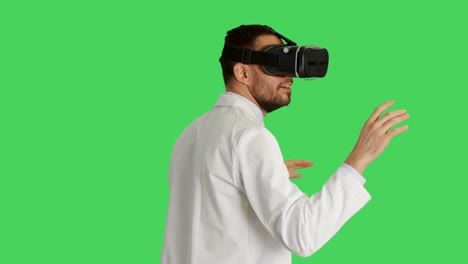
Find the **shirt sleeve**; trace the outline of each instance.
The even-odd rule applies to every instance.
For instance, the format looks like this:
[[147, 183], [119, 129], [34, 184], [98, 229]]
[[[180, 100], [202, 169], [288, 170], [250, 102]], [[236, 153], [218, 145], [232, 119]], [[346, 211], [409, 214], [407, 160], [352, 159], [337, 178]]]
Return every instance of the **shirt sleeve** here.
[[351, 172], [351, 175], [349, 176], [353, 177], [363, 185], [364, 185], [366, 181], [364, 177], [353, 167], [345, 163], [343, 163], [342, 166], [344, 168], [350, 172]]
[[369, 194], [364, 188], [361, 181], [357, 179], [351, 170], [343, 165], [330, 177], [319, 192], [310, 197], [304, 193], [294, 184], [290, 181], [288, 171], [285, 165], [278, 143], [272, 134], [265, 128], [254, 128], [242, 134], [239, 138], [235, 155], [240, 187], [247, 197], [258, 218], [273, 236], [292, 252], [300, 256], [309, 256], [320, 248], [343, 226], [345, 222], [365, 205], [371, 198]]

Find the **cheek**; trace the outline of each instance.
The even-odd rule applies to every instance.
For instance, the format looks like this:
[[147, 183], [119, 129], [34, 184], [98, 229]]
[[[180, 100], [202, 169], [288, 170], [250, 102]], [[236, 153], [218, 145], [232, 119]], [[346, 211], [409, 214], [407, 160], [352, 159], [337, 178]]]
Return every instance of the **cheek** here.
[[260, 79], [258, 85], [269, 90], [276, 89], [278, 86], [278, 82], [273, 78], [275, 77], [269, 76], [261, 76], [264, 77]]
[[253, 79], [253, 85], [255, 92], [257, 95], [261, 95], [265, 97], [270, 97], [275, 96], [276, 91], [278, 91], [281, 83], [276, 77], [264, 74], [256, 74], [254, 78]]
[[282, 79], [279, 77], [271, 76], [267, 76], [266, 80], [265, 80], [268, 84], [269, 86], [274, 88], [277, 89], [278, 89], [282, 82]]
[[279, 83], [275, 80], [271, 80], [269, 84], [269, 85], [271, 89], [276, 91], [277, 90], [279, 89], [280, 83]]

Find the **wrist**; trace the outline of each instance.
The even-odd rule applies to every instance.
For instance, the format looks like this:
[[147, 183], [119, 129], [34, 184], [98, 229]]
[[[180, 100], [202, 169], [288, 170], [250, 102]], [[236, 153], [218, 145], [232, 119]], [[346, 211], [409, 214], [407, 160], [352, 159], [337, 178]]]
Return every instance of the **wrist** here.
[[368, 164], [369, 163], [365, 161], [365, 159], [354, 157], [351, 154], [344, 162], [352, 167], [362, 175]]

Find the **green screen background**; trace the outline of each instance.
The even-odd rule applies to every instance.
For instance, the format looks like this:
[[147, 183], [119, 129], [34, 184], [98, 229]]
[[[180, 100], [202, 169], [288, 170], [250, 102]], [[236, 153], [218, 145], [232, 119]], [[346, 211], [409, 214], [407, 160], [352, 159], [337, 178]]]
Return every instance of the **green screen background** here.
[[466, 6], [460, 1], [240, 1], [233, 2], [213, 1], [31, 1], [0, 2], [0, 263], [159, 263], [161, 253], [169, 195], [167, 173], [172, 146], [183, 129], [193, 120], [210, 109], [224, 89], [218, 60], [226, 31], [241, 24], [267, 24], [302, 45], [310, 44], [326, 47], [330, 53], [330, 68], [326, 78], [312, 81], [295, 80], [291, 105], [266, 116], [266, 125], [278, 139], [285, 159], [309, 159], [315, 163], [314, 167], [303, 171], [304, 177], [293, 181], [308, 195], [315, 193], [346, 157], [352, 148], [362, 126], [375, 107], [389, 99], [397, 100], [393, 109], [406, 109], [410, 114], [409, 131], [395, 138], [385, 152], [365, 171], [366, 187], [374, 199], [359, 212], [321, 249], [309, 258], [293, 257], [293, 263], [461, 263], [468, 260], [465, 247], [467, 235], [466, 194], [467, 176], [466, 103], [467, 73]]

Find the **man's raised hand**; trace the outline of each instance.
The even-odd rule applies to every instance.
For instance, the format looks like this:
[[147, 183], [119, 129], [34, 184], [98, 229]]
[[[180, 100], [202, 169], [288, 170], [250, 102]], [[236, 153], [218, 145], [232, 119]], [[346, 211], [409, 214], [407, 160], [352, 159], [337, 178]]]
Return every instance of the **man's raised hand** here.
[[404, 110], [397, 110], [389, 112], [380, 117], [383, 112], [394, 104], [395, 102], [391, 100], [377, 107], [364, 125], [362, 129], [356, 144], [348, 157], [344, 162], [353, 167], [362, 174], [366, 167], [382, 153], [393, 137], [408, 130], [408, 126], [391, 129], [393, 127], [409, 118], [409, 114]]

